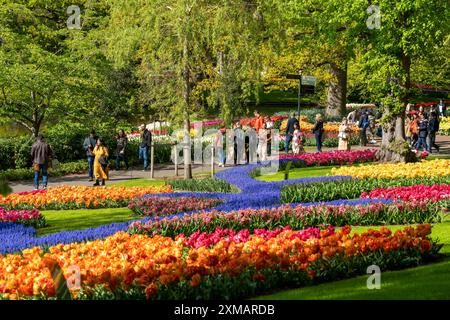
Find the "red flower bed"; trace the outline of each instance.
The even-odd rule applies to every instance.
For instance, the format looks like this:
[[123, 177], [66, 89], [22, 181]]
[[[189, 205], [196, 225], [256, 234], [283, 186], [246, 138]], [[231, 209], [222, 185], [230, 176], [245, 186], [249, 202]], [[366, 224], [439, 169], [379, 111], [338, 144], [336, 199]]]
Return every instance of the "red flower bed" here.
[[387, 188], [382, 188], [373, 190], [369, 192], [365, 192], [361, 194], [360, 198], [377, 198], [394, 199], [398, 199], [404, 201], [412, 202], [425, 201], [439, 201], [447, 199], [450, 199], [450, 185], [440, 185], [426, 186], [421, 184], [407, 187]]
[[293, 154], [281, 154], [280, 159], [292, 160], [297, 161], [304, 161], [306, 165], [310, 166], [315, 165], [340, 165], [358, 163], [374, 161], [375, 155], [377, 151], [373, 149], [368, 149], [366, 150], [344, 151], [323, 152], [319, 153], [307, 153], [295, 155]]

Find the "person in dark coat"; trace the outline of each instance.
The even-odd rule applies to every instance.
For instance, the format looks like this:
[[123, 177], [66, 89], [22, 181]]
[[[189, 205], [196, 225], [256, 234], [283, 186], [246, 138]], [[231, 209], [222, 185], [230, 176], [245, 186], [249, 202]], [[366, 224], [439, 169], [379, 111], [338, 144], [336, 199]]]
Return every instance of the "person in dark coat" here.
[[88, 171], [89, 181], [93, 181], [94, 174], [93, 171], [94, 162], [95, 156], [93, 155], [93, 151], [96, 145], [98, 139], [95, 131], [93, 130], [92, 129], [89, 136], [84, 140], [83, 147], [85, 149], [88, 162]]
[[139, 151], [139, 160], [143, 159], [144, 161], [144, 167], [143, 171], [146, 171], [148, 168], [148, 152], [151, 145], [152, 140], [152, 136], [150, 131], [146, 128], [145, 124], [141, 124], [139, 128], [141, 132], [140, 138]]
[[418, 151], [421, 146], [423, 145], [424, 150], [428, 150], [428, 146], [427, 145], [426, 140], [428, 133], [428, 121], [426, 113], [425, 113], [420, 117], [419, 126], [419, 130], [418, 139], [415, 150]]
[[129, 168], [127, 155], [127, 151], [128, 139], [124, 131], [125, 130], [120, 130], [118, 134], [116, 139], [117, 143], [117, 146], [115, 154], [116, 156], [116, 168], [117, 172], [120, 168], [120, 165], [121, 161], [124, 161], [127, 171]]
[[436, 112], [432, 112], [431, 115], [430, 119], [428, 123], [428, 149], [427, 149], [429, 153], [432, 153], [432, 148], [435, 148], [439, 154], [439, 146], [435, 144], [436, 135], [439, 130], [439, 120]]
[[40, 175], [42, 172], [43, 184], [43, 188], [46, 189], [48, 182], [48, 175], [47, 173], [48, 165], [51, 160], [52, 155], [52, 151], [49, 145], [45, 141], [43, 135], [38, 135], [37, 140], [33, 145], [31, 151], [31, 156], [35, 173], [34, 176], [34, 182], [35, 190], [39, 190], [39, 185]]
[[295, 124], [298, 124], [299, 126], [299, 122], [296, 116], [295, 112], [292, 112], [290, 117], [287, 122], [285, 134], [286, 134], [285, 143], [285, 153], [287, 154], [289, 151], [289, 146], [292, 140], [294, 131], [295, 129]]
[[367, 142], [367, 127], [368, 129], [370, 125], [368, 112], [365, 110], [364, 110], [359, 120], [360, 136], [360, 146], [366, 146]]
[[324, 123], [321, 115], [317, 113], [316, 117], [316, 121], [312, 131], [314, 133], [316, 142], [317, 150], [318, 152], [322, 152], [322, 145], [324, 129]]

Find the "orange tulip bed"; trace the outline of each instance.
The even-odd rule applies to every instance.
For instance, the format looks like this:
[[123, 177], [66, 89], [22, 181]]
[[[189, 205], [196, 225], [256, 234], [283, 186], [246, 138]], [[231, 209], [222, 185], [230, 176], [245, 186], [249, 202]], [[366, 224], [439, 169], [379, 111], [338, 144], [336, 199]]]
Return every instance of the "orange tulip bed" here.
[[90, 209], [103, 208], [126, 207], [131, 199], [135, 197], [147, 194], [155, 194], [173, 192], [172, 186], [127, 187], [97, 187], [75, 186], [62, 186], [43, 190], [30, 192], [14, 193], [4, 197], [0, 195], [0, 205], [8, 209], [15, 209], [30, 210], [35, 208], [45, 210], [79, 209], [84, 208]]
[[[37, 247], [23, 250], [21, 254], [11, 254], [0, 256], [0, 297], [6, 299], [43, 298], [58, 298], [56, 292], [61, 292], [59, 284], [55, 284], [49, 268], [60, 267], [65, 275], [72, 297], [79, 299], [234, 299], [253, 296], [275, 288], [283, 288], [289, 286], [300, 286], [339, 279], [366, 273], [366, 268], [374, 263], [384, 270], [414, 266], [435, 256], [441, 247], [429, 239], [431, 225], [419, 225], [415, 228], [407, 227], [392, 234], [387, 228], [381, 227], [380, 231], [370, 230], [364, 233], [351, 235], [351, 227], [346, 226], [336, 231], [331, 227], [325, 230], [314, 228], [301, 231], [294, 231], [287, 228], [270, 231], [256, 229], [252, 235], [246, 229], [236, 233], [231, 231], [217, 230], [212, 234], [197, 233], [190, 236], [178, 235], [175, 239], [157, 235], [151, 238], [145, 235], [120, 232], [102, 240], [53, 246], [44, 251]], [[77, 285], [76, 274], [73, 270], [79, 270], [80, 280]]]

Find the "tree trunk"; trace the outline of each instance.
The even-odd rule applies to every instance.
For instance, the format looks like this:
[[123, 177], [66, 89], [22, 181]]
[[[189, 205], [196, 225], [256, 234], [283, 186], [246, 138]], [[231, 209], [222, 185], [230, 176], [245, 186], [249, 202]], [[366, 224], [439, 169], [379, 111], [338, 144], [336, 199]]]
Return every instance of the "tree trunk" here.
[[[411, 82], [410, 78], [411, 60], [403, 51], [400, 56], [401, 65], [405, 74], [405, 83], [401, 84], [399, 79], [398, 85], [404, 89], [403, 93], [398, 98], [403, 106], [402, 111], [398, 114], [392, 114], [389, 108], [385, 108], [385, 115], [388, 115], [386, 123], [382, 125], [383, 133], [381, 147], [377, 154], [377, 159], [382, 162], [413, 162], [417, 161], [417, 157], [411, 150], [405, 139], [404, 111], [408, 102], [410, 93]], [[390, 75], [388, 75], [388, 82], [392, 81]], [[391, 91], [390, 97], [394, 97], [394, 95]]]
[[347, 65], [343, 68], [340, 67], [332, 62], [330, 65], [330, 71], [333, 77], [333, 79], [329, 81], [328, 91], [327, 106], [325, 112], [327, 116], [336, 117], [340, 117], [345, 115], [346, 109], [347, 82]]
[[381, 162], [416, 162], [417, 160], [415, 153], [413, 153], [405, 140], [404, 119], [402, 115], [395, 115], [391, 114], [389, 109], [385, 107], [385, 114], [390, 116], [386, 122], [382, 126], [382, 130], [383, 130], [381, 147], [376, 154], [376, 159]]
[[191, 151], [190, 130], [190, 118], [189, 120], [190, 112], [190, 79], [188, 59], [188, 40], [186, 34], [184, 38], [183, 59], [183, 96], [184, 104], [183, 108], [184, 124], [184, 146], [183, 150], [184, 164], [184, 179], [192, 179]]

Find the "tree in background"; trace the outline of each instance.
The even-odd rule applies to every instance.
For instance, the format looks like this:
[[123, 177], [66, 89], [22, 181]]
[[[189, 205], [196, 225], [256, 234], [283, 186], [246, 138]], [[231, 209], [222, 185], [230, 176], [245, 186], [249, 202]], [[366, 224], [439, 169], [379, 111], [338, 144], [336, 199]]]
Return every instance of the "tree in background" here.
[[437, 0], [403, 0], [399, 1], [381, 0], [377, 2], [381, 12], [381, 22], [380, 29], [369, 33], [367, 44], [363, 57], [365, 76], [365, 83], [370, 91], [372, 99], [383, 102], [384, 107], [382, 144], [377, 158], [382, 161], [414, 161], [415, 157], [405, 140], [404, 119], [404, 113], [410, 98], [412, 89], [412, 71], [416, 66], [433, 60], [433, 50], [444, 46], [446, 38], [450, 32], [448, 23], [450, 12], [448, 2]]
[[[253, 17], [258, 5], [249, 1], [234, 1], [226, 2], [215, 0], [179, 0], [169, 3], [159, 0], [142, 4], [136, 2], [116, 0], [111, 3], [111, 17], [109, 27], [105, 30], [107, 39], [107, 54], [119, 65], [136, 64], [140, 87], [139, 100], [160, 117], [168, 118], [176, 123], [183, 123], [184, 133], [184, 154], [190, 154], [191, 143], [189, 134], [191, 115], [196, 112], [204, 112], [219, 106], [220, 112], [227, 121], [231, 120], [257, 80], [258, 69], [255, 25], [259, 19]], [[190, 157], [184, 157], [185, 179], [192, 178]]]
[[335, 117], [345, 114], [346, 110], [347, 82], [347, 67], [354, 55], [354, 51], [361, 39], [365, 26], [364, 27], [357, 21], [364, 21], [365, 7], [355, 5], [355, 1], [346, 0], [342, 1], [334, 0], [327, 1], [316, 0], [280, 2], [277, 9], [286, 21], [285, 41], [287, 45], [283, 54], [290, 57], [289, 61], [297, 60], [292, 64], [304, 74], [306, 69], [314, 73], [328, 83], [327, 101], [325, 111], [326, 115]]
[[97, 31], [104, 22], [106, 6], [101, 2], [93, 4], [88, 1], [80, 1], [83, 11], [82, 30], [70, 30], [67, 25], [68, 16], [67, 9], [72, 3], [68, 1], [51, 2], [40, 0], [31, 2], [2, 0], [0, 8], [0, 64], [2, 71], [0, 75], [0, 115], [26, 128], [33, 136], [37, 136], [45, 123], [51, 124], [74, 121], [98, 122], [113, 117], [126, 116], [128, 112], [122, 108], [127, 102], [127, 93], [132, 92], [131, 85], [122, 90], [122, 82], [117, 79], [127, 79], [122, 70], [115, 70], [102, 54], [94, 36]]

